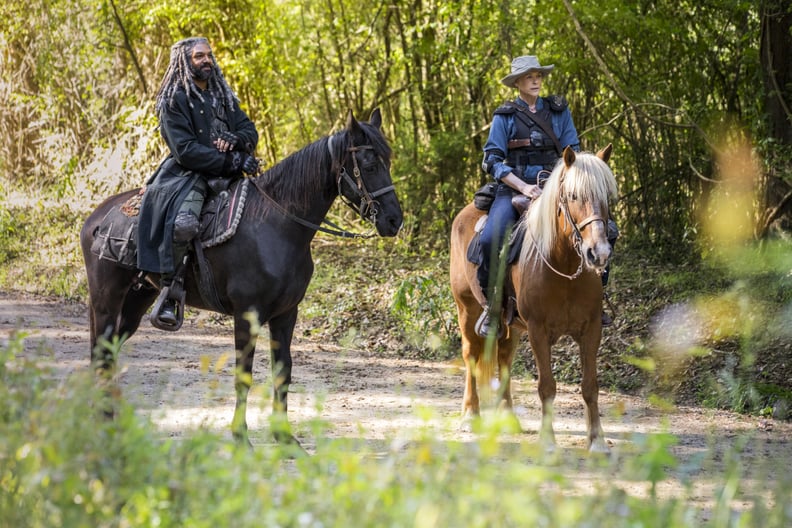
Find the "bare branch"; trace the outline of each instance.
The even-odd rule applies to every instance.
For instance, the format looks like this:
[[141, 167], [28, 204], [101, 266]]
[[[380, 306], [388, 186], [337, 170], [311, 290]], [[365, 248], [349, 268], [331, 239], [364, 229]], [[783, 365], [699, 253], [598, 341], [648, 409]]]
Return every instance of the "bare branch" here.
[[141, 67], [125, 27], [121, 19], [116, 6], [114, 0], [108, 0], [113, 10], [113, 16], [123, 35], [125, 49], [129, 52], [141, 83], [145, 94], [148, 94], [147, 83]]
[[763, 238], [769, 230], [770, 226], [776, 219], [780, 217], [786, 205], [792, 201], [792, 190], [790, 190], [773, 209], [768, 212], [765, 220], [757, 236], [759, 239]]

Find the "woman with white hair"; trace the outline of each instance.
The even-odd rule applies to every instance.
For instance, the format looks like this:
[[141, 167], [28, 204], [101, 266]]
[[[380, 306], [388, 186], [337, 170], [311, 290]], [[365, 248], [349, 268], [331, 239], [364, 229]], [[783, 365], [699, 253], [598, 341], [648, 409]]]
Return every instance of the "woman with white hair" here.
[[[476, 332], [484, 338], [489, 332], [491, 324], [490, 317], [491, 302], [495, 297], [496, 280], [491, 280], [491, 272], [498, 269], [496, 258], [504, 242], [504, 234], [514, 226], [519, 215], [512, 203], [512, 198], [520, 193], [532, 200], [540, 195], [542, 180], [547, 178], [566, 147], [579, 151], [579, 138], [566, 99], [558, 94], [541, 98], [540, 93], [544, 78], [554, 69], [554, 65], [542, 66], [536, 56], [516, 57], [511, 64], [511, 72], [500, 81], [507, 86], [518, 90], [518, 96], [495, 110], [484, 152], [482, 168], [498, 184], [487, 222], [480, 236], [481, 258], [477, 274], [478, 280], [488, 302], [476, 326]], [[503, 324], [499, 324], [498, 335], [502, 335]]]

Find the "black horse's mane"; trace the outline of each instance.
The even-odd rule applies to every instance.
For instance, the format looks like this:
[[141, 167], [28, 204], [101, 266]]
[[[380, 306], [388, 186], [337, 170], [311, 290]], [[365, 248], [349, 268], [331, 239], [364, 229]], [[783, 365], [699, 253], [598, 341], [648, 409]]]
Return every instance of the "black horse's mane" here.
[[[352, 153], [348, 151], [349, 147], [367, 145], [372, 146], [377, 156], [390, 161], [391, 149], [384, 137], [378, 129], [365, 122], [358, 122], [362, 134], [346, 129], [330, 136], [326, 136], [302, 148], [271, 167], [254, 179], [255, 186], [285, 209], [298, 213], [307, 211], [315, 199], [317, 193], [321, 193], [326, 199], [332, 199], [338, 190], [334, 179], [340, 167]], [[269, 209], [267, 199], [252, 209]]]

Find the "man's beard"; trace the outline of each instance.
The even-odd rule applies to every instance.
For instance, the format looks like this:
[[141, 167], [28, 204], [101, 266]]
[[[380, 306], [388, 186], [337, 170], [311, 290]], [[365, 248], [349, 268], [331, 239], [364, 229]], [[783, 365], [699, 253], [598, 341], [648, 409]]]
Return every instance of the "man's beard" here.
[[214, 70], [211, 68], [207, 70], [193, 66], [191, 63], [190, 68], [192, 77], [196, 80], [205, 81], [211, 78], [213, 74]]

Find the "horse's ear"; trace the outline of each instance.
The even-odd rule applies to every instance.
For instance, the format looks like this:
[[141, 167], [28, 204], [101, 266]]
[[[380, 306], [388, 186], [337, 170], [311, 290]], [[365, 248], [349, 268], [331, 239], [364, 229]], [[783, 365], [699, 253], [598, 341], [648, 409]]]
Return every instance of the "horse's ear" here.
[[601, 150], [597, 152], [596, 156], [606, 163], [608, 163], [609, 159], [610, 159], [612, 151], [612, 144], [609, 143], [606, 147]]
[[350, 108], [348, 115], [346, 125], [346, 129], [350, 131], [355, 131], [360, 129], [358, 122], [355, 118], [352, 110]]
[[372, 112], [369, 119], [369, 123], [376, 128], [380, 130], [382, 123], [382, 118], [381, 113], [379, 108], [375, 108]]
[[563, 152], [563, 157], [564, 163], [567, 168], [571, 167], [575, 161], [576, 157], [575, 151], [571, 147], [567, 146]]

